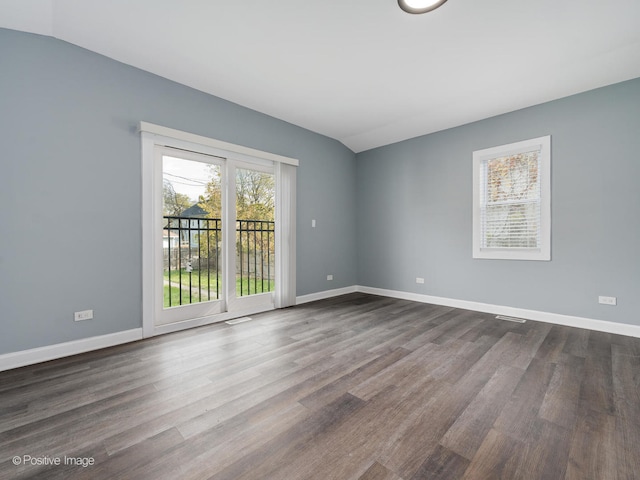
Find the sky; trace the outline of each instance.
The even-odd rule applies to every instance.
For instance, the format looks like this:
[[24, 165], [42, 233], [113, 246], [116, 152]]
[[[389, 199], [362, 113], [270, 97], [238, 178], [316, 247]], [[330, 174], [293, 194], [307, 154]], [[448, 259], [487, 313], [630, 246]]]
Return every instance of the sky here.
[[163, 180], [169, 180], [176, 192], [188, 195], [193, 203], [197, 202], [199, 196], [205, 194], [205, 186], [212, 179], [211, 164], [195, 161], [166, 156], [163, 156]]

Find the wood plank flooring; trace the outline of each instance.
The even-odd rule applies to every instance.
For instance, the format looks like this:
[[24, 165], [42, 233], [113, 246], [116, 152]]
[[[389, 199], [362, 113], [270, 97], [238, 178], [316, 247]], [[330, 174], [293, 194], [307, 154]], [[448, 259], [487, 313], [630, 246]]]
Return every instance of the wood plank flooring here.
[[[510, 479], [527, 480], [640, 480], [640, 339], [528, 321], [524, 325], [495, 319], [493, 315], [362, 294], [353, 294], [254, 316], [251, 321], [235, 325], [218, 324], [0, 373], [0, 479], [180, 479], [251, 480], [255, 479], [454, 480]], [[65, 458], [91, 458], [92, 466], [65, 464]], [[32, 464], [59, 459], [61, 465]]]

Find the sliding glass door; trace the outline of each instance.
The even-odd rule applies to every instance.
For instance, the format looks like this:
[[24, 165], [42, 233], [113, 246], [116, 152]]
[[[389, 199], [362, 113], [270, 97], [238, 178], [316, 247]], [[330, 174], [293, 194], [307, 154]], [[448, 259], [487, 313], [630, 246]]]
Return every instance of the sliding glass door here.
[[298, 160], [144, 122], [140, 122], [142, 146], [142, 288], [143, 334], [147, 337], [293, 305], [296, 301], [295, 224], [296, 169]]
[[157, 147], [156, 161], [161, 165], [161, 185], [157, 201], [161, 206], [156, 217], [156, 228], [158, 251], [155, 270], [157, 290], [155, 324], [159, 326], [200, 318], [273, 307], [276, 284], [276, 248], [275, 221], [276, 185], [273, 166], [255, 164], [167, 147]]

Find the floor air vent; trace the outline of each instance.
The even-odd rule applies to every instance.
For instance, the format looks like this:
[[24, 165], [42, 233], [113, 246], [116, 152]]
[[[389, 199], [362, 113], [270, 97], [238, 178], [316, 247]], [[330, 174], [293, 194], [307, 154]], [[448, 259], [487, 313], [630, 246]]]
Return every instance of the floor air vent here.
[[253, 320], [249, 317], [242, 317], [240, 318], [234, 319], [226, 321], [225, 323], [231, 325], [233, 325]]
[[501, 320], [503, 320], [518, 323], [524, 323], [527, 321], [524, 319], [513, 317], [498, 315], [494, 318]]

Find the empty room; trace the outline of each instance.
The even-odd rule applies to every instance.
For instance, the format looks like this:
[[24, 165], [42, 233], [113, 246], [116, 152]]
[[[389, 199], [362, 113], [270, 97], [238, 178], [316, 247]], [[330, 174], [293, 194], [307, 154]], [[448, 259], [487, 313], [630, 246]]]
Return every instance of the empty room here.
[[640, 5], [639, 1], [373, 0], [326, 1], [3, 0], [0, 11], [0, 479], [420, 480], [640, 480]]

